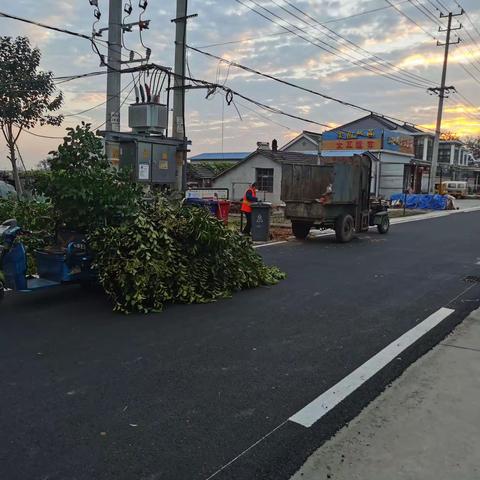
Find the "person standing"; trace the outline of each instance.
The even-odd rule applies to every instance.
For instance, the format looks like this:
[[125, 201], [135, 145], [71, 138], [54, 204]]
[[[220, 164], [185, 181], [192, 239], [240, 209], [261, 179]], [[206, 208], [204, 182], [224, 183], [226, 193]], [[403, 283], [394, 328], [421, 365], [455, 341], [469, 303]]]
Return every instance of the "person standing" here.
[[242, 201], [241, 212], [245, 214], [246, 220], [246, 224], [243, 230], [243, 235], [250, 235], [251, 231], [252, 221], [252, 209], [251, 204], [258, 201], [257, 196], [256, 198], [257, 193], [256, 188], [256, 183], [252, 183], [250, 187], [246, 191]]

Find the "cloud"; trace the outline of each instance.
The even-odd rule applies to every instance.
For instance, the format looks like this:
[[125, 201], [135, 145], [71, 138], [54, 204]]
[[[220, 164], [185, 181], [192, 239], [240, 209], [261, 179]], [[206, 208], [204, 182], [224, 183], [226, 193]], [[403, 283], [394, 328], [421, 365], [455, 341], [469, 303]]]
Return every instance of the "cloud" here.
[[[405, 79], [405, 70], [439, 84], [444, 51], [428, 35], [393, 9], [387, 8], [363, 15], [357, 14], [389, 5], [365, 0], [295, 0], [295, 5], [332, 30], [326, 30], [307, 17], [296, 18], [279, 9], [276, 4], [287, 5], [281, 0], [262, 0], [262, 4], [295, 25], [303, 27], [310, 39], [336, 55], [291, 34], [232, 0], [190, 0], [189, 11], [200, 15], [189, 20], [188, 43], [194, 45], [228, 44], [208, 47], [208, 51], [304, 86], [382, 113], [431, 126], [435, 122], [437, 97], [427, 95], [425, 88], [404, 85], [358, 67], [338, 56], [369, 63]], [[243, 117], [241, 122], [233, 105], [226, 106], [221, 94], [206, 102], [204, 90], [193, 90], [187, 94], [187, 128], [192, 140], [192, 153], [221, 149], [221, 117], [224, 108], [224, 150], [250, 150], [258, 140], [277, 138], [286, 140], [304, 129], [318, 130], [318, 126], [267, 112], [253, 105], [245, 103], [255, 114], [238, 105]], [[241, 70], [220, 65], [217, 61], [192, 52], [188, 56], [193, 77], [223, 83], [247, 96], [289, 112], [332, 125], [340, 125], [361, 116], [363, 112], [331, 102]], [[58, 76], [99, 70], [99, 61], [88, 41], [4, 19], [0, 23], [6, 35], [28, 35], [42, 51], [42, 68], [51, 70]], [[93, 12], [87, 1], [18, 0], [9, 4], [8, 11], [14, 14], [88, 34], [92, 30]], [[175, 25], [169, 21], [175, 17], [175, 2], [151, 2], [144, 18], [151, 18], [151, 29], [144, 32], [143, 40], [152, 50], [152, 61], [168, 66], [173, 66]], [[478, 77], [474, 64], [480, 69], [480, 51], [463, 29], [459, 34], [463, 40], [461, 46], [452, 46], [447, 80], [475, 105], [479, 104], [478, 85], [464, 70], [462, 66]], [[64, 113], [75, 113], [101, 103], [105, 98], [105, 76], [100, 76], [61, 84], [65, 94]], [[472, 117], [480, 114], [454, 95], [445, 110], [444, 127], [462, 134], [480, 134], [480, 127]], [[33, 165], [58, 144], [57, 140], [39, 139], [25, 134], [21, 141], [22, 153], [28, 165]], [[60, 137], [66, 127], [84, 118], [97, 125], [104, 121], [104, 105], [80, 117], [68, 117], [62, 127], [34, 130]], [[398, 6], [434, 35], [439, 36], [436, 26], [407, 2]], [[461, 0], [474, 23], [480, 21], [480, 5], [478, 0]], [[137, 30], [124, 36], [127, 47], [144, 52]], [[97, 27], [107, 26], [107, 1], [101, 0], [102, 18]], [[0, 168], [6, 168], [4, 145], [0, 143]], [[461, 19], [469, 33], [478, 38], [467, 19]], [[385, 59], [388, 63], [378, 63], [368, 52]], [[134, 4], [133, 22], [139, 16], [138, 7]], [[122, 125], [127, 121], [126, 108], [122, 112]], [[126, 75], [123, 80], [124, 87], [132, 79]], [[337, 32], [348, 40], [334, 39]], [[356, 44], [367, 51], [355, 49]]]

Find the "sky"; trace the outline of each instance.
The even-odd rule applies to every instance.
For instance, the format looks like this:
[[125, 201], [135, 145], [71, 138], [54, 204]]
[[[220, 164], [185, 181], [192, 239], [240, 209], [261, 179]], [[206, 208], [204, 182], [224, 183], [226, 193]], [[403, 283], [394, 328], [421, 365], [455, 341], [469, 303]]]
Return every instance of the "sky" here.
[[[457, 132], [460, 136], [480, 135], [480, 2], [476, 0], [317, 0], [189, 0], [189, 13], [197, 13], [198, 17], [189, 19], [188, 44], [307, 88], [430, 129], [434, 129], [438, 98], [426, 91], [425, 79], [435, 86], [440, 83], [444, 49], [436, 43], [445, 41], [445, 34], [438, 31], [440, 10], [458, 12], [460, 3], [468, 14], [453, 20], [455, 27], [461, 21], [464, 28], [454, 32], [453, 41], [460, 37], [461, 43], [451, 47], [447, 83], [459, 90], [446, 101], [442, 129]], [[229, 106], [219, 91], [207, 99], [205, 90], [190, 90], [187, 94], [186, 119], [187, 136], [192, 140], [191, 153], [255, 150], [257, 141], [277, 140], [280, 146], [305, 130], [322, 132], [325, 127], [269, 112], [236, 96]], [[190, 50], [188, 56], [191, 75], [195, 78], [222, 84], [248, 97], [296, 116], [333, 127], [361, 117], [364, 112], [238, 69]], [[41, 69], [52, 71], [58, 77], [100, 70], [99, 60], [88, 41], [0, 17], [0, 35], [27, 36], [42, 53]], [[105, 105], [77, 114], [105, 101], [106, 76], [98, 76], [59, 84], [65, 98], [61, 112], [66, 115], [61, 127], [36, 127], [31, 133], [62, 138], [66, 128], [84, 121], [95, 127], [105, 122]], [[0, 11], [90, 35], [95, 18], [88, 0], [18, 0], [1, 6]], [[150, 29], [143, 33], [143, 44], [152, 50], [151, 61], [173, 67], [175, 26], [170, 20], [175, 17], [176, 0], [150, 0], [144, 18], [151, 20]], [[27, 168], [33, 168], [62, 142], [57, 138], [46, 139], [23, 133], [20, 139], [19, 148]], [[123, 75], [122, 129], [128, 131], [127, 106], [134, 101], [130, 75]], [[125, 47], [140, 52], [144, 52], [137, 30], [124, 35]], [[105, 27], [108, 19], [108, 0], [98, 0], [102, 16], [96, 28]], [[5, 143], [0, 141], [0, 169], [8, 168]], [[127, 21], [137, 21], [140, 12], [137, 1], [133, 1], [133, 13]]]

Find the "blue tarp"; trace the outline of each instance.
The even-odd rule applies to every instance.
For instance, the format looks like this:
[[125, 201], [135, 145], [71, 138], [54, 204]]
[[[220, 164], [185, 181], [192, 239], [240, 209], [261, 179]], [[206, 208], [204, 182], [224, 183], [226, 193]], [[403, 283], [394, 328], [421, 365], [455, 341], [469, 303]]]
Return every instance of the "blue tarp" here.
[[6, 198], [10, 196], [16, 196], [16, 191], [14, 187], [10, 185], [5, 182], [0, 180], [0, 198]]
[[[435, 195], [427, 194], [406, 194], [406, 208], [419, 209], [445, 210], [447, 206], [447, 198], [445, 195], [433, 194]], [[392, 203], [400, 201], [403, 203], [405, 200], [405, 195], [401, 193], [393, 194], [390, 199]]]

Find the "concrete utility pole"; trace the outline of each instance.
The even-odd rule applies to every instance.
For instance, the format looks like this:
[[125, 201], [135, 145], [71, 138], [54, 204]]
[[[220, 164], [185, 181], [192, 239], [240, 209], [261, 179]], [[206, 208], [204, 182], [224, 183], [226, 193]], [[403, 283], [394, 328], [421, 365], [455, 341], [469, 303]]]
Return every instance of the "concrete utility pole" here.
[[107, 159], [112, 166], [118, 166], [120, 159], [120, 149], [118, 143], [113, 141], [109, 132], [120, 132], [120, 120], [121, 100], [120, 96], [121, 88], [121, 69], [122, 65], [121, 61], [122, 49], [122, 0], [109, 0], [108, 50], [107, 71], [107, 101], [106, 105], [105, 142], [105, 151]]
[[188, 0], [177, 0], [176, 18], [172, 20], [176, 25], [175, 49], [174, 86], [173, 113], [173, 137], [183, 141], [183, 149], [177, 153], [177, 188], [182, 191], [186, 190], [187, 141], [185, 125], [185, 90], [186, 52], [187, 20], [198, 15], [188, 15]]
[[441, 126], [443, 113], [444, 99], [447, 98], [450, 91], [454, 90], [454, 86], [446, 87], [446, 78], [448, 62], [449, 49], [450, 45], [460, 43], [460, 39], [459, 37], [455, 43], [450, 41], [452, 31], [461, 29], [463, 25], [452, 29], [452, 18], [465, 14], [463, 8], [460, 14], [455, 14], [451, 12], [446, 15], [442, 13], [440, 14], [440, 18], [448, 18], [448, 24], [446, 29], [439, 28], [439, 32], [446, 32], [446, 43], [443, 44], [437, 41], [437, 46], [445, 46], [444, 60], [442, 73], [441, 86], [438, 88], [429, 88], [428, 90], [433, 92], [439, 95], [439, 100], [436, 125], [431, 166], [429, 184], [429, 193], [432, 194], [435, 192], [435, 181], [438, 162], [439, 146], [441, 131]]
[[122, 15], [123, 7], [122, 0], [109, 0], [109, 15], [108, 38], [108, 52], [107, 91], [106, 118], [106, 131], [120, 131], [120, 108], [121, 76], [122, 34]]

